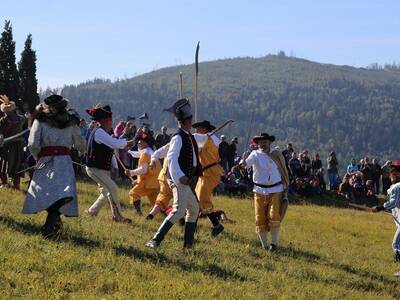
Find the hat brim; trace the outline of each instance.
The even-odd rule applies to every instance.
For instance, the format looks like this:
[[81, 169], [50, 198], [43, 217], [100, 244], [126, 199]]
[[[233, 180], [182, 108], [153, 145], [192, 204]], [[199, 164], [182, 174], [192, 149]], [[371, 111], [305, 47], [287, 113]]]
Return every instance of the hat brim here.
[[252, 140], [253, 140], [254, 143], [257, 143], [262, 140], [268, 140], [272, 142], [276, 141], [275, 140], [275, 137], [273, 136], [265, 137], [267, 136], [254, 136]]
[[208, 131], [212, 131], [216, 129], [216, 127], [210, 124], [207, 124], [203, 122], [198, 122], [191, 125], [193, 126], [191, 127], [196, 128], [204, 128], [208, 130]]

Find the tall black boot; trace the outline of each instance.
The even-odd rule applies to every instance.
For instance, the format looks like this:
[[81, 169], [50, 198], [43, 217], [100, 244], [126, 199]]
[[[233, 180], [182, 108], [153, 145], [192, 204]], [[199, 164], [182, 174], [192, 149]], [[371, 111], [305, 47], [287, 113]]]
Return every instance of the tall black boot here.
[[165, 220], [161, 225], [158, 230], [157, 232], [152, 239], [148, 242], [146, 244], [147, 247], [154, 248], [158, 247], [163, 240], [165, 236], [172, 227], [174, 224], [168, 220]]
[[218, 214], [215, 212], [213, 212], [207, 215], [208, 219], [209, 218], [213, 225], [213, 227], [211, 231], [212, 236], [214, 236], [214, 237], [220, 234], [224, 229], [223, 225], [221, 224], [220, 223], [218, 219]]
[[183, 247], [186, 248], [192, 248], [194, 241], [194, 236], [196, 229], [197, 222], [186, 222], [185, 225], [184, 239], [184, 243]]

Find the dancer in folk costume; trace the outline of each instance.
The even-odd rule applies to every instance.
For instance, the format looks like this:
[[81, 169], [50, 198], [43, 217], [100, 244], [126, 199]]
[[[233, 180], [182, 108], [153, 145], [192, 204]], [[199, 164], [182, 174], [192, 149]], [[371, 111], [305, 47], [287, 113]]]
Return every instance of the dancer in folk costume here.
[[47, 237], [55, 237], [62, 225], [60, 215], [71, 217], [78, 216], [78, 207], [75, 175], [70, 154], [70, 149], [72, 145], [83, 154], [86, 148], [86, 142], [78, 126], [79, 122], [79, 116], [66, 110], [68, 101], [60, 95], [52, 95], [44, 100], [44, 104], [38, 107], [38, 111], [34, 113], [36, 119], [33, 122], [28, 141], [28, 147], [33, 156], [38, 161], [24, 202], [23, 213], [28, 214], [36, 213], [45, 210], [48, 212], [47, 218], [42, 230], [43, 235]]
[[199, 206], [198, 201], [194, 192], [194, 186], [196, 177], [201, 175], [201, 166], [199, 160], [197, 143], [190, 131], [192, 127], [192, 115], [190, 103], [187, 99], [180, 99], [170, 108], [165, 110], [173, 113], [179, 124], [179, 128], [173, 136], [171, 140], [167, 156], [168, 166], [167, 177], [173, 193], [174, 202], [173, 203], [173, 211], [165, 219], [152, 239], [145, 245], [152, 248], [158, 247], [172, 226], [180, 219], [185, 217], [184, 248], [190, 248], [193, 246], [197, 220], [199, 212]]
[[131, 223], [131, 220], [122, 216], [120, 203], [117, 192], [117, 184], [110, 178], [110, 173], [112, 158], [116, 149], [122, 149], [131, 147], [135, 141], [127, 141], [124, 139], [117, 139], [111, 136], [112, 130], [112, 114], [110, 106], [106, 105], [88, 109], [85, 111], [93, 118], [91, 119], [99, 123], [100, 127], [96, 127], [91, 133], [88, 142], [86, 161], [86, 171], [89, 177], [93, 179], [99, 186], [100, 194], [98, 198], [87, 211], [89, 215], [96, 216], [107, 200], [109, 201], [114, 222]]
[[169, 148], [169, 143], [154, 152], [151, 157], [150, 169], [154, 169], [162, 158], [163, 160], [163, 165], [161, 170], [159, 173], [158, 178], [160, 189], [158, 194], [154, 205], [149, 213], [146, 217], [146, 220], [151, 220], [160, 212], [167, 214], [169, 213], [171, 209], [169, 205], [170, 201], [173, 197], [173, 193], [169, 184], [167, 176], [168, 161], [166, 158]]
[[[393, 218], [397, 228], [396, 232], [393, 239], [392, 246], [395, 261], [400, 263], [400, 165], [392, 165], [390, 172], [390, 179], [392, 184], [388, 191], [389, 200], [382, 205], [377, 206], [373, 207], [372, 212], [378, 212], [388, 210], [392, 211]], [[400, 277], [400, 272], [395, 275]]]
[[209, 121], [205, 120], [204, 121], [193, 124], [193, 126], [196, 130], [194, 136], [199, 146], [199, 159], [202, 166], [202, 173], [197, 183], [195, 191], [200, 203], [200, 209], [202, 214], [207, 216], [213, 225], [211, 232], [212, 236], [216, 236], [222, 232], [225, 229], [219, 221], [219, 217], [220, 213], [215, 211], [211, 199], [213, 190], [218, 186], [221, 180], [221, 176], [224, 174], [224, 170], [220, 165], [219, 147], [220, 141], [215, 135], [208, 136], [215, 128], [215, 126], [211, 125]]
[[137, 137], [139, 151], [129, 151], [133, 158], [138, 158], [138, 167], [133, 170], [126, 170], [126, 176], [138, 176], [133, 187], [129, 193], [130, 201], [138, 214], [142, 215], [141, 206], [141, 198], [147, 196], [151, 207], [154, 206], [160, 188], [158, 180], [158, 176], [161, 169], [160, 161], [155, 162], [154, 167], [150, 168], [149, 167], [151, 161], [151, 157], [154, 152], [152, 148], [152, 141], [147, 133], [142, 132]]
[[[21, 136], [0, 147], [0, 177], [1, 183], [0, 187], [7, 187], [8, 181], [8, 177], [12, 178], [13, 182], [13, 189], [20, 190], [20, 174], [17, 172], [20, 171], [23, 160], [24, 152], [24, 137]], [[25, 118], [16, 112], [16, 106], [15, 102], [9, 100], [9, 99], [5, 94], [0, 97], [1, 106], [0, 107], [1, 111], [4, 115], [0, 119], [0, 134], [5, 138], [13, 136], [21, 132], [25, 122]]]
[[[254, 143], [258, 144], [259, 149], [253, 150], [247, 158], [241, 161], [240, 166], [243, 167], [247, 166], [253, 168], [254, 196], [255, 208], [256, 230], [263, 248], [273, 251], [277, 250], [280, 224], [286, 212], [287, 204], [288, 178], [288, 174], [284, 157], [278, 149], [271, 148], [271, 144], [275, 141], [275, 137], [271, 136], [266, 133], [261, 133], [260, 135], [253, 137]], [[267, 238], [268, 232], [271, 232], [271, 244], [268, 243]]]

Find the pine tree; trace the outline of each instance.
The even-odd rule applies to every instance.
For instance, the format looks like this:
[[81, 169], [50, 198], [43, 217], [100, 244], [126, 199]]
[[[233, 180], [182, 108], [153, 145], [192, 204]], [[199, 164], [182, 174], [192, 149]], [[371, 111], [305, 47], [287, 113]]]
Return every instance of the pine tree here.
[[0, 94], [6, 94], [13, 101], [15, 101], [18, 106], [22, 106], [19, 100], [19, 95], [18, 91], [19, 87], [18, 73], [16, 64], [15, 51], [15, 42], [13, 41], [12, 26], [10, 21], [6, 21], [3, 32], [0, 39], [0, 65], [1, 73], [2, 89], [0, 92]]
[[37, 90], [36, 67], [36, 52], [32, 48], [32, 36], [33, 35], [29, 34], [25, 42], [25, 46], [23, 51], [21, 54], [21, 59], [18, 64], [19, 78], [20, 87], [19, 92], [24, 110], [29, 110], [29, 112], [33, 112], [37, 104], [39, 104], [39, 96]]

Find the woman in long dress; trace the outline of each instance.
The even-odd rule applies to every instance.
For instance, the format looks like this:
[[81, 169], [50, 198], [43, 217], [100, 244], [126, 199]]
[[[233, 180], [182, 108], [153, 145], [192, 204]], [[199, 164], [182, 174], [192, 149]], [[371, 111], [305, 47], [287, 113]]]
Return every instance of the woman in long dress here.
[[65, 110], [69, 101], [58, 95], [50, 95], [44, 102], [36, 113], [36, 117], [32, 125], [28, 141], [28, 147], [31, 153], [37, 162], [33, 176], [25, 200], [23, 210], [23, 214], [33, 214], [45, 210], [49, 213], [42, 229], [42, 234], [46, 237], [55, 237], [61, 228], [62, 224], [60, 215], [62, 214], [67, 217], [74, 217], [78, 216], [78, 208], [75, 175], [70, 154], [70, 150], [72, 146], [80, 152], [84, 154], [86, 147], [86, 142], [78, 126], [79, 122], [79, 118], [70, 111]]

